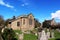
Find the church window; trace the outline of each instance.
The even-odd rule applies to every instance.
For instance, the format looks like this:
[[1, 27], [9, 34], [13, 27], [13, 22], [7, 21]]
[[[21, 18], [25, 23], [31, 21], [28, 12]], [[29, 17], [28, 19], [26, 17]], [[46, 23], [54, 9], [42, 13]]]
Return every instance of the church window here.
[[17, 26], [20, 26], [20, 22], [17, 22]]
[[23, 24], [25, 24], [25, 19], [23, 19]]
[[29, 25], [32, 25], [32, 19], [29, 19]]

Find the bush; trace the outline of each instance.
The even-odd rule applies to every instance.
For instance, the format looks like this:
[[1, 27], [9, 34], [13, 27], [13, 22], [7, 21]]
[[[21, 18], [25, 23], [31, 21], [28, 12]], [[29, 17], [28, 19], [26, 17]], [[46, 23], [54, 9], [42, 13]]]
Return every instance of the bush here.
[[9, 28], [5, 28], [3, 33], [2, 34], [3, 39], [6, 40], [12, 40], [16, 39], [17, 40], [15, 32], [10, 28], [9, 30]]

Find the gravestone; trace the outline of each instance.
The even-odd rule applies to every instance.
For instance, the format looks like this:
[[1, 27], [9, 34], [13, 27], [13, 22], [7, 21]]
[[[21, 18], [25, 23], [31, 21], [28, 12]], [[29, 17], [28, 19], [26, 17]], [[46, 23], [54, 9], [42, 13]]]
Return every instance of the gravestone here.
[[19, 34], [19, 40], [23, 40], [23, 33], [21, 34]]
[[51, 33], [52, 37], [53, 39], [54, 37], [54, 32]]
[[50, 37], [50, 33], [48, 28], [47, 31], [47, 35], [46, 33], [48, 40]]
[[37, 36], [37, 33], [34, 34]]
[[49, 40], [50, 36], [50, 32], [47, 32], [47, 37]]
[[41, 35], [40, 40], [48, 40], [47, 35], [46, 35], [44, 30], [43, 29]]
[[38, 32], [38, 40], [40, 40], [41, 36], [41, 32]]

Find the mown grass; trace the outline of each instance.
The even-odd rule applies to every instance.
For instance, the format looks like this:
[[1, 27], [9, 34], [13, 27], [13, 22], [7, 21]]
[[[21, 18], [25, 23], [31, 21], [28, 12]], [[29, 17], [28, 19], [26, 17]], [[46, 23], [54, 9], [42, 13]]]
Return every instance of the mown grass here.
[[60, 38], [60, 31], [59, 33], [56, 29], [54, 32], [55, 39], [56, 38]]
[[55, 38], [51, 38], [48, 40], [55, 40]]
[[54, 37], [56, 38], [51, 38], [48, 40], [60, 40], [60, 32], [56, 30], [54, 30]]
[[15, 33], [22, 34], [22, 31], [20, 30], [14, 30]]
[[37, 40], [37, 36], [36, 36], [33, 34], [24, 34], [24, 39], [22, 40]]

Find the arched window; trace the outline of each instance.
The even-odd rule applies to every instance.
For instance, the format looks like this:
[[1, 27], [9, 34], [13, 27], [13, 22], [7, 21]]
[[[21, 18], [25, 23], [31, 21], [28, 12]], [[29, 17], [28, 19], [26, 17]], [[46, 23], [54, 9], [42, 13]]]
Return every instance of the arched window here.
[[32, 25], [32, 19], [29, 19], [29, 25]]
[[20, 26], [20, 22], [17, 22], [17, 26]]

